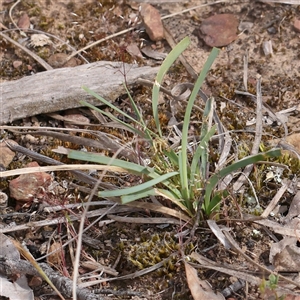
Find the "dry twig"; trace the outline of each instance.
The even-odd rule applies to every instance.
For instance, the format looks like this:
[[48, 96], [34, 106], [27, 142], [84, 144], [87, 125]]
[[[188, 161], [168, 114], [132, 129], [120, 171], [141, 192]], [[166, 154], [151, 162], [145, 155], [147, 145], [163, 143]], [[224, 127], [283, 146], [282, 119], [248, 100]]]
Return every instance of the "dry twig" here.
[[[251, 155], [257, 154], [259, 150], [259, 146], [261, 141], [262, 133], [262, 103], [261, 82], [261, 77], [259, 74], [257, 77], [257, 101], [256, 106], [257, 104], [256, 111], [256, 124], [255, 137], [251, 152]], [[233, 191], [237, 191], [241, 188], [245, 181], [245, 177], [249, 176], [253, 168], [253, 165], [248, 165], [244, 170], [242, 174], [234, 184], [233, 187]]]
[[[41, 276], [38, 272], [29, 262], [22, 260], [17, 261], [12, 259], [7, 259], [0, 255], [0, 269], [1, 273], [9, 275], [10, 274], [26, 274], [36, 276]], [[69, 278], [62, 276], [58, 273], [54, 271], [45, 263], [39, 264], [42, 269], [58, 290], [62, 293], [64, 297], [72, 297], [72, 286], [73, 282]], [[90, 290], [83, 288], [77, 287], [76, 293], [79, 300], [104, 300], [100, 296], [93, 294]]]
[[41, 58], [33, 52], [28, 49], [12, 39], [6, 35], [4, 33], [0, 32], [0, 36], [1, 36], [8, 41], [13, 44], [17, 47], [21, 49], [25, 52], [44, 67], [47, 70], [53, 70], [53, 68]]

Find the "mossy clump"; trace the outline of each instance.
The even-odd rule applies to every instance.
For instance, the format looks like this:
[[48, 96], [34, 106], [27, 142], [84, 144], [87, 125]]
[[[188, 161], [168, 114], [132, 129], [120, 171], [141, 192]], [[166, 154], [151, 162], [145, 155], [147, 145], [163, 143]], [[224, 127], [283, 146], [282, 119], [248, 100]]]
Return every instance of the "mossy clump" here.
[[[177, 272], [177, 269], [181, 267], [181, 264], [177, 264], [179, 257], [180, 248], [183, 247], [176, 239], [176, 238], [169, 233], [163, 233], [159, 234], [157, 233], [152, 236], [146, 240], [131, 246], [128, 255], [128, 259], [132, 264], [136, 266], [140, 269], [144, 269], [148, 267], [154, 266], [155, 264], [159, 263], [168, 258], [170, 258], [164, 262], [163, 267], [157, 271], [157, 275], [162, 276], [166, 276], [173, 277], [172, 273]], [[187, 245], [185, 248], [185, 252], [193, 248], [193, 245]]]

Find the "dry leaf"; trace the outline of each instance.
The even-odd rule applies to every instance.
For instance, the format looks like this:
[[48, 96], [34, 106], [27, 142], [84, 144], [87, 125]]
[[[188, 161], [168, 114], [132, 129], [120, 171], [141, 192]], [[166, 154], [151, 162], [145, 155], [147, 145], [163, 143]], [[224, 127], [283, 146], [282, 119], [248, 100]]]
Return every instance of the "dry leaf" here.
[[200, 27], [200, 37], [204, 40], [207, 45], [214, 47], [218, 47], [225, 46], [229, 44], [234, 41], [237, 37], [237, 30], [239, 22], [236, 17], [232, 14], [217, 14], [219, 15], [214, 15], [208, 18], [203, 21]]
[[286, 236], [280, 241], [271, 245], [269, 258], [270, 262], [274, 265], [276, 271], [292, 271], [300, 272], [300, 249], [297, 244], [299, 240], [299, 236], [296, 232], [300, 230], [300, 222], [298, 217], [300, 213], [300, 204], [299, 206], [300, 198], [300, 191], [298, 191], [293, 200], [290, 206], [289, 211], [287, 215], [284, 220], [284, 225], [285, 229], [291, 232], [295, 233], [295, 236]]
[[275, 271], [292, 272], [300, 272], [300, 248], [297, 246], [298, 238], [294, 237], [286, 237], [277, 243], [272, 244], [270, 250], [270, 255], [269, 259], [275, 268]]
[[129, 44], [126, 48], [126, 51], [132, 56], [134, 57], [143, 58], [143, 56], [139, 48], [135, 43], [133, 43]]
[[52, 44], [52, 42], [50, 38], [44, 34], [33, 34], [32, 33], [31, 38], [30, 46], [35, 47], [40, 47]]
[[288, 300], [300, 300], [300, 296], [295, 296], [297, 295], [288, 294], [290, 295], [285, 295], [285, 298], [283, 299]]
[[230, 249], [231, 247], [219, 226], [217, 224], [214, 220], [207, 220], [207, 223], [213, 233], [223, 245], [226, 249]]
[[[275, 268], [275, 271], [294, 272], [299, 272], [300, 268], [300, 249], [297, 245], [299, 237], [293, 237], [287, 236], [277, 243], [273, 243], [271, 246], [269, 259]], [[300, 222], [298, 218], [294, 218], [288, 225], [291, 231], [294, 229], [295, 230], [300, 228]]]
[[61, 260], [61, 244], [57, 242], [54, 242], [50, 247], [49, 251], [50, 253], [54, 251], [56, 251], [48, 256], [47, 260], [49, 264], [58, 266], [61, 265], [62, 261]]
[[278, 3], [287, 4], [300, 5], [300, 0], [260, 0], [260, 2], [271, 3]]
[[[1, 287], [0, 292], [0, 296], [9, 297], [9, 299], [20, 300], [18, 299], [25, 300], [23, 299], [29, 300], [34, 300], [33, 291], [28, 287], [26, 275], [17, 274], [13, 274], [14, 280], [16, 281], [12, 282], [7, 277], [0, 273], [0, 285]], [[7, 259], [18, 261], [20, 260], [20, 254], [18, 250], [15, 246], [12, 240], [5, 235], [0, 232], [0, 254]]]
[[159, 52], [154, 50], [149, 46], [147, 46], [141, 49], [142, 53], [148, 57], [152, 58], [156, 60], [162, 60], [166, 58], [167, 54], [165, 53]]
[[292, 219], [300, 215], [300, 191], [298, 191], [294, 197], [290, 205], [288, 213], [284, 219], [284, 223], [286, 224], [291, 222]]
[[26, 32], [26, 28], [27, 30], [30, 26], [30, 20], [28, 15], [26, 14], [28, 13], [25, 13], [19, 18], [18, 23], [19, 24], [17, 24], [19, 28], [24, 29]]
[[0, 274], [0, 286], [1, 284], [0, 295], [4, 297], [6, 298], [4, 299], [23, 300], [34, 300], [34, 297], [33, 292], [30, 288], [26, 287], [24, 287], [24, 284], [27, 284], [27, 279], [23, 274], [22, 280], [18, 279], [16, 282], [12, 282]]
[[300, 133], [294, 133], [290, 135], [285, 138], [285, 141], [290, 144], [296, 149], [299, 154], [300, 152]]
[[215, 294], [211, 288], [207, 281], [201, 280], [198, 277], [198, 275], [196, 269], [192, 267], [192, 266], [185, 262], [184, 261], [187, 280], [188, 285], [194, 300], [225, 300], [224, 296], [222, 294], [218, 293], [218, 295]]

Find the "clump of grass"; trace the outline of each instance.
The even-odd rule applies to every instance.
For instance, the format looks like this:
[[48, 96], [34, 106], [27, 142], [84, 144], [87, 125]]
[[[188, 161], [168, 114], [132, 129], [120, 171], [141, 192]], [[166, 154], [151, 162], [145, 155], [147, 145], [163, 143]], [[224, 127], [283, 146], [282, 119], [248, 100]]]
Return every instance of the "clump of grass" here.
[[190, 217], [194, 217], [200, 209], [208, 217], [220, 208], [220, 202], [226, 191], [215, 192], [215, 189], [219, 181], [224, 177], [233, 172], [250, 164], [280, 155], [280, 151], [276, 149], [243, 158], [211, 175], [208, 170], [209, 154], [209, 142], [216, 131], [217, 125], [212, 125], [213, 97], [207, 99], [202, 118], [202, 125], [199, 142], [190, 160], [188, 156], [190, 149], [188, 132], [193, 106], [208, 72], [219, 52], [216, 47], [212, 50], [195, 84], [188, 101], [183, 122], [181, 144], [179, 148], [174, 150], [169, 145], [167, 140], [163, 135], [159, 119], [158, 102], [161, 83], [166, 73], [178, 57], [188, 46], [190, 42], [189, 38], [185, 38], [172, 50], [163, 63], [157, 75], [152, 91], [152, 109], [156, 130], [149, 130], [142, 114], [125, 86], [136, 117], [135, 119], [85, 86], [84, 89], [118, 114], [123, 115], [128, 122], [122, 121], [111, 113], [93, 106], [85, 102], [83, 104], [101, 113], [113, 121], [120, 123], [123, 127], [149, 143], [148, 153], [151, 166], [138, 164], [95, 154], [71, 150], [68, 154], [69, 158], [84, 160], [106, 165], [117, 166], [125, 169], [130, 173], [141, 176], [144, 182], [135, 186], [114, 190], [107, 190], [99, 192], [98, 196], [107, 198], [112, 197], [120, 197], [121, 203], [125, 204], [143, 198], [151, 196], [161, 196], [171, 201]]

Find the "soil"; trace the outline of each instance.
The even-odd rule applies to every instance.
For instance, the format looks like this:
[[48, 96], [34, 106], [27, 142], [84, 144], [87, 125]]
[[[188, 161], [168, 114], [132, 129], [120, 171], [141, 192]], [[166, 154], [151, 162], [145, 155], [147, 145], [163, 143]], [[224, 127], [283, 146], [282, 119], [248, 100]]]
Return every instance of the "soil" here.
[[[236, 94], [236, 90], [245, 92], [244, 79], [245, 74], [244, 61], [248, 56], [248, 76], [247, 91], [256, 95], [257, 74], [262, 75], [262, 89], [263, 101], [273, 113], [292, 108], [296, 108], [288, 115], [287, 128], [289, 135], [300, 131], [300, 33], [294, 27], [294, 19], [300, 19], [300, 6], [276, 3], [265, 3], [258, 1], [231, 1], [233, 2], [209, 5], [165, 19], [163, 23], [177, 43], [188, 35], [192, 43], [183, 54], [196, 73], [200, 72], [211, 50], [200, 37], [199, 28], [203, 20], [214, 14], [234, 14], [240, 23], [251, 25], [249, 29], [240, 32], [237, 39], [229, 45], [222, 48], [203, 86], [203, 92], [215, 98], [218, 114], [227, 130], [237, 131], [232, 136], [236, 144], [236, 150], [243, 151], [252, 145], [254, 134], [238, 133], [239, 129], [253, 131], [254, 127], [246, 126], [248, 121], [255, 119], [255, 105], [248, 96]], [[196, 250], [217, 263], [237, 266], [258, 273], [257, 269], [242, 257], [225, 249], [204, 223], [196, 231], [191, 240], [175, 237], [186, 227], [177, 225], [160, 226], [147, 223], [128, 223], [123, 221], [96, 223], [86, 234], [93, 242], [83, 244], [83, 260], [92, 259], [117, 270], [119, 276], [131, 274], [148, 267], [170, 256], [171, 260], [160, 268], [145, 275], [129, 279], [114, 280], [97, 284], [93, 289], [110, 289], [112, 295], [102, 297], [106, 299], [193, 299], [188, 288], [182, 256]], [[37, 54], [55, 68], [61, 67], [60, 62], [68, 55], [98, 40], [128, 28], [135, 22], [139, 23], [138, 14], [138, 4], [131, 1], [79, 1], [25, 0], [14, 6], [11, 20], [7, 11], [13, 4], [6, 0], [0, 4], [2, 31]], [[152, 42], [139, 24], [137, 29], [112, 38], [77, 55], [67, 67], [104, 60], [156, 66], [162, 63], [148, 57], [135, 56], [126, 51], [127, 45], [136, 45], [140, 48], [150, 45], [155, 50], [161, 53], [170, 53], [170, 47], [166, 41]], [[269, 266], [268, 253], [273, 238], [255, 224], [228, 220], [240, 218], [240, 211], [249, 213], [250, 209], [241, 196], [232, 194], [232, 200], [223, 204], [219, 223], [229, 226], [241, 248], [259, 263]], [[0, 71], [1, 81], [17, 80], [25, 76], [45, 71], [43, 67], [20, 49], [1, 38], [0, 43]], [[50, 138], [38, 138], [2, 129], [1, 138], [9, 138], [32, 150], [62, 160], [62, 156], [51, 154], [51, 149], [59, 145], [78, 149], [80, 146]], [[42, 201], [54, 204], [64, 204], [83, 201], [87, 193], [79, 191], [70, 185], [73, 180], [66, 171], [55, 175], [56, 181], [62, 186], [67, 182], [68, 188], [61, 193]], [[197, 271], [200, 278], [209, 281], [215, 291], [221, 291], [235, 282], [237, 278], [213, 270], [202, 268]], [[164, 86], [171, 90], [178, 83], [195, 81], [178, 60], [165, 77]], [[255, 174], [250, 176], [256, 190], [258, 183], [254, 178], [261, 176], [259, 195], [261, 207], [265, 207], [280, 187], [278, 183], [268, 184], [258, 172], [267, 172], [257, 169]], [[44, 234], [46, 227], [13, 233], [15, 238], [33, 244], [39, 257], [41, 245], [48, 240]], [[66, 123], [47, 116], [40, 115], [14, 122], [11, 126], [31, 126], [66, 127]], [[263, 140], [265, 148], [274, 140], [284, 137], [286, 129], [278, 122], [270, 122], [266, 113]], [[130, 91], [146, 116], [151, 114], [151, 89], [137, 85]], [[182, 2], [154, 4], [163, 17], [200, 4], [205, 1]], [[231, 295], [232, 299], [273, 299], [269, 295], [262, 293], [256, 285], [246, 285]], [[55, 217], [41, 212], [40, 203], [31, 203], [22, 208], [12, 199], [8, 200], [12, 212], [39, 212], [30, 221], [35, 221]], [[160, 111], [161, 120], [167, 123], [172, 115], [168, 95], [161, 98]], [[25, 31], [27, 37], [21, 35], [14, 27], [12, 20], [17, 24], [24, 14], [28, 15], [32, 29]], [[62, 272], [63, 266], [68, 270], [64, 274], [72, 274], [72, 257], [70, 249], [65, 248], [65, 262], [59, 261], [55, 267]], [[130, 217], [146, 217], [150, 219], [161, 215], [145, 209], [119, 214]], [[50, 232], [64, 243], [68, 225], [51, 226]], [[44, 46], [27, 38], [41, 31], [51, 39]], [[47, 289], [43, 285], [38, 288], [34, 288], [36, 299], [56, 299], [46, 295]], [[24, 167], [30, 158], [19, 156], [7, 169]], [[2, 223], [6, 225], [13, 221], [19, 224], [29, 221], [23, 218], [12, 219], [1, 215]], [[125, 92], [114, 103], [127, 110], [127, 98]], [[294, 166], [286, 176], [300, 177], [299, 165], [294, 162]], [[140, 178], [117, 178], [118, 184], [132, 184]], [[196, 112], [192, 118], [194, 132], [198, 133], [200, 119]], [[263, 44], [268, 41], [272, 42], [273, 53], [265, 55]], [[286, 192], [281, 202], [288, 207], [294, 195]], [[7, 192], [10, 179], [5, 178], [0, 181], [0, 190]], [[180, 106], [175, 112], [177, 120], [182, 120], [185, 109]], [[113, 132], [102, 128], [105, 132], [122, 137], [122, 130]], [[101, 279], [114, 276], [93, 272]], [[93, 118], [84, 109], [75, 112]], [[79, 271], [82, 276], [87, 273], [87, 269], [81, 266]], [[261, 235], [253, 235], [253, 229], [260, 229]], [[73, 230], [77, 230], [78, 225], [75, 221]], [[56, 112], [63, 116], [68, 113]], [[73, 213], [81, 213], [80, 208]], [[198, 105], [204, 107], [199, 99]], [[116, 291], [124, 294], [116, 295]]]

